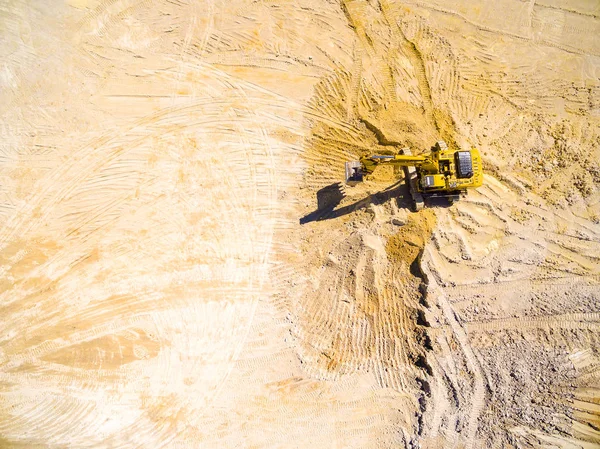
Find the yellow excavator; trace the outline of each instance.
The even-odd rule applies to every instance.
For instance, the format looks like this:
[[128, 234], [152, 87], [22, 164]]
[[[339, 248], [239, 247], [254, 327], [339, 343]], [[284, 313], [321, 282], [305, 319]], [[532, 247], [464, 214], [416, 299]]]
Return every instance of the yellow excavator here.
[[448, 149], [447, 144], [443, 141], [438, 141], [431, 149], [431, 153], [424, 155], [412, 155], [409, 149], [403, 149], [400, 154], [392, 155], [374, 155], [362, 157], [359, 161], [345, 162], [346, 184], [351, 186], [363, 181], [364, 177], [371, 174], [379, 165], [387, 165], [403, 167], [405, 175], [405, 181], [408, 185], [413, 201], [414, 210], [421, 210], [424, 206], [424, 199], [432, 197], [444, 197], [451, 203], [458, 199], [467, 189], [481, 187], [483, 180], [482, 162], [479, 151], [475, 148], [468, 151], [453, 151]]

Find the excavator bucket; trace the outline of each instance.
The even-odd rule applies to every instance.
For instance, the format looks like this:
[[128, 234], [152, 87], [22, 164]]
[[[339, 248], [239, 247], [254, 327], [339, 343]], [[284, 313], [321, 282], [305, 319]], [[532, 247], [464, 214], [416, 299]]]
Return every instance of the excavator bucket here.
[[363, 181], [363, 172], [361, 163], [358, 161], [351, 161], [345, 163], [345, 183], [350, 186], [355, 185]]

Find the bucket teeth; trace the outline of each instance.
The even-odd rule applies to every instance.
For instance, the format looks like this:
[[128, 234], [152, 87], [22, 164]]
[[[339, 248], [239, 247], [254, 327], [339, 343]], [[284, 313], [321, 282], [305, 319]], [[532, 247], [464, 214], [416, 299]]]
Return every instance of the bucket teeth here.
[[345, 163], [345, 183], [350, 186], [355, 185], [363, 181], [363, 172], [361, 163], [358, 161], [351, 161]]

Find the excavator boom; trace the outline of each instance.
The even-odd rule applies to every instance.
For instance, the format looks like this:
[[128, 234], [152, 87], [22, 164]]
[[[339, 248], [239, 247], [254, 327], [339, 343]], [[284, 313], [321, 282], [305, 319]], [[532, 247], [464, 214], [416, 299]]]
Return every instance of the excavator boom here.
[[[365, 175], [369, 175], [380, 165], [389, 165], [399, 167], [420, 167], [428, 171], [433, 171], [437, 170], [437, 166], [434, 160], [429, 156], [416, 156], [404, 154], [400, 154], [396, 155], [383, 155], [385, 156], [375, 155], [361, 158], [360, 161]], [[408, 151], [408, 149], [404, 149], [403, 151]]]

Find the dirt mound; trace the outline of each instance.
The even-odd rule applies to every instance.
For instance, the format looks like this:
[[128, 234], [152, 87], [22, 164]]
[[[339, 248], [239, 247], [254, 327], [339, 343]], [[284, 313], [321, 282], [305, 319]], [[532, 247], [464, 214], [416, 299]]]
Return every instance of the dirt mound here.
[[417, 214], [410, 214], [407, 223], [400, 228], [400, 230], [389, 238], [386, 243], [386, 252], [391, 263], [395, 265], [400, 264], [405, 264], [409, 266], [418, 262], [417, 258], [429, 241], [433, 230], [435, 226], [435, 212], [429, 209]]

